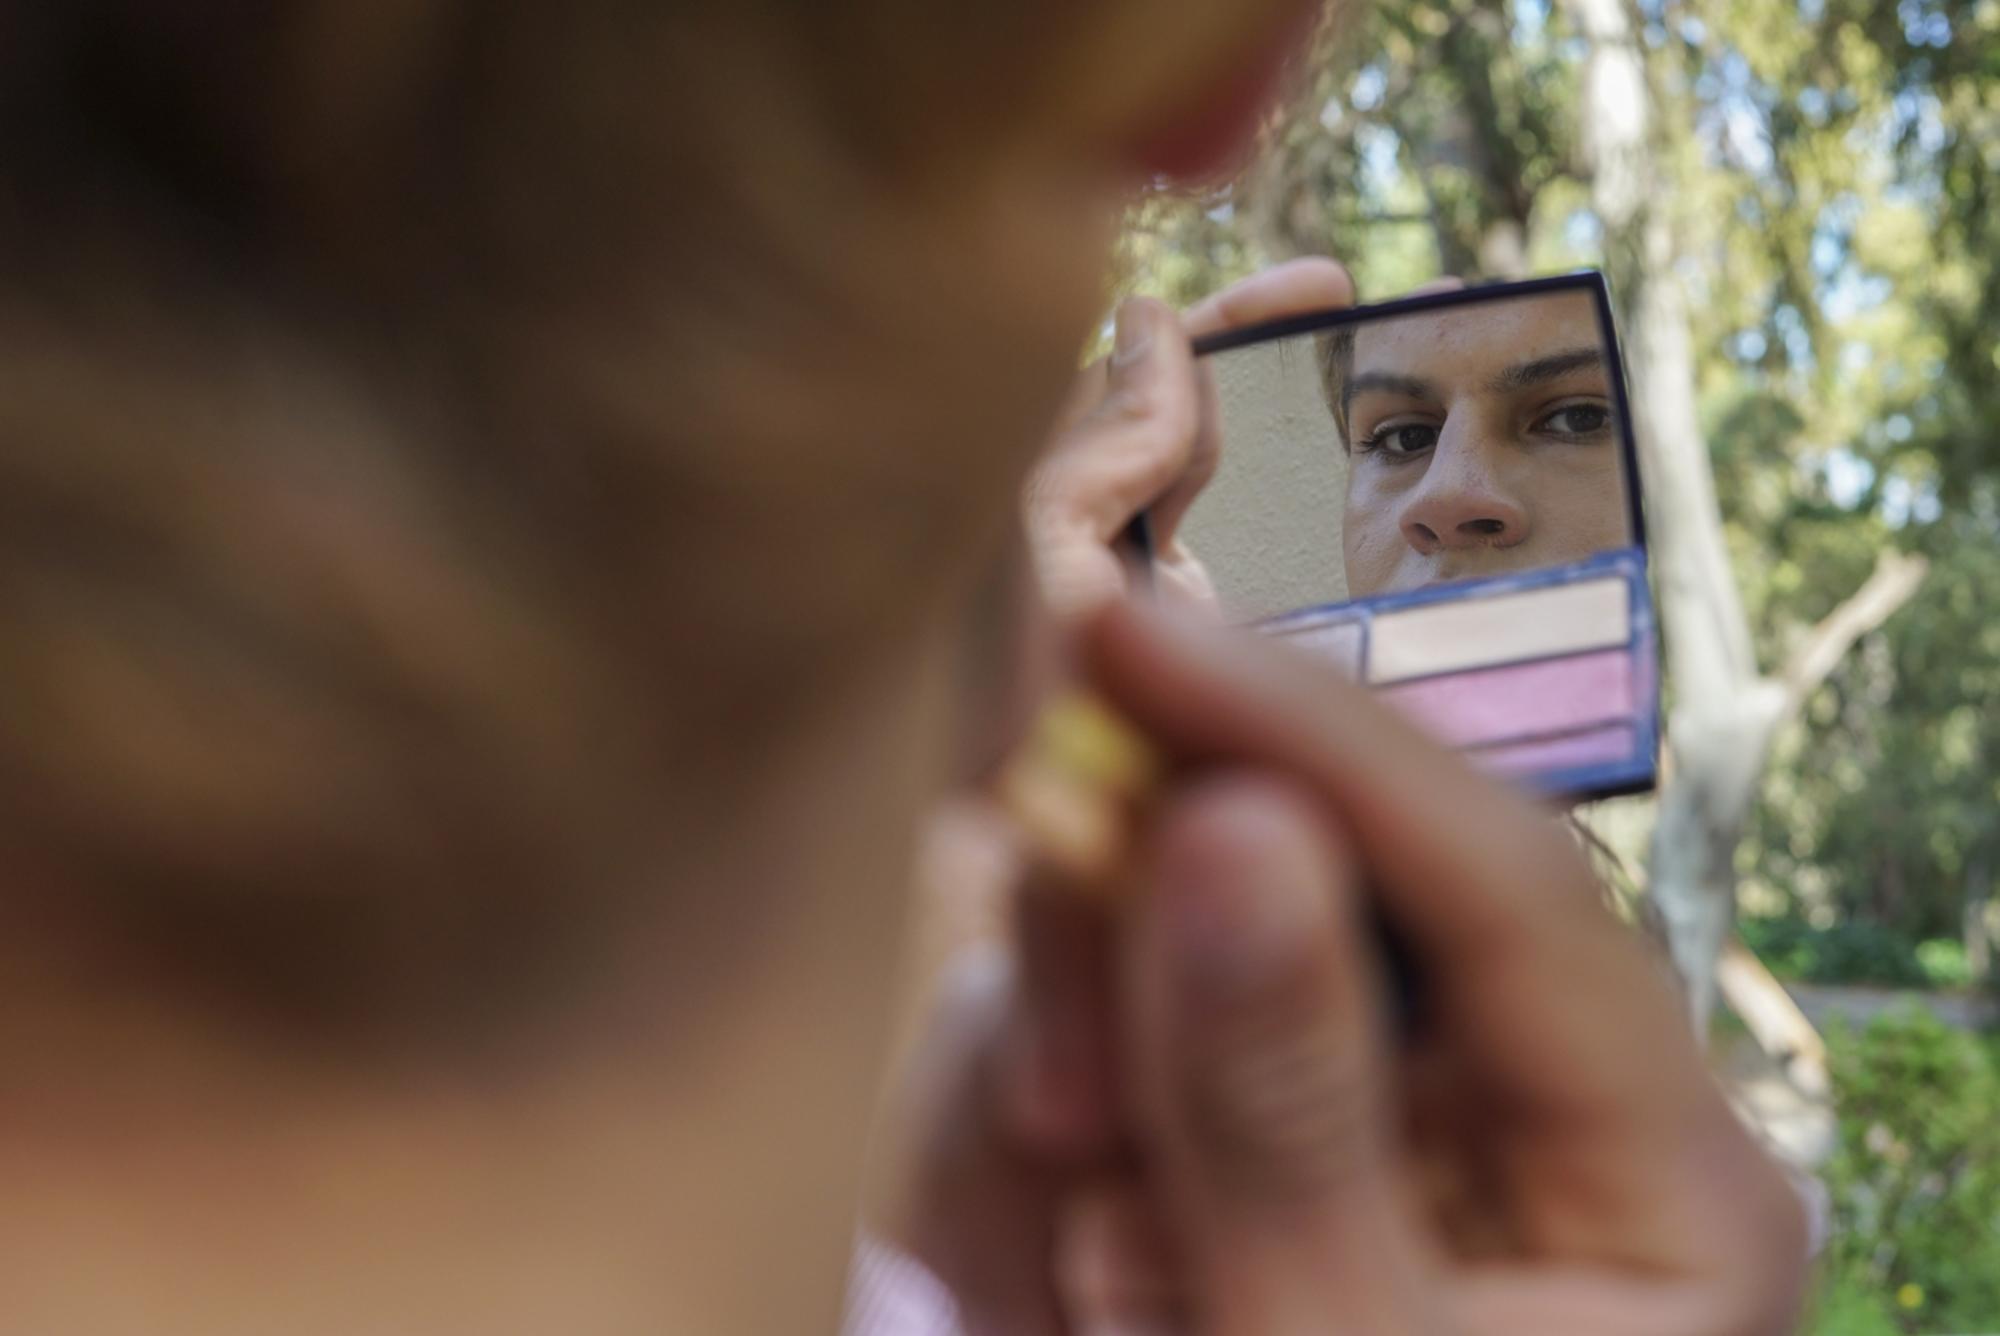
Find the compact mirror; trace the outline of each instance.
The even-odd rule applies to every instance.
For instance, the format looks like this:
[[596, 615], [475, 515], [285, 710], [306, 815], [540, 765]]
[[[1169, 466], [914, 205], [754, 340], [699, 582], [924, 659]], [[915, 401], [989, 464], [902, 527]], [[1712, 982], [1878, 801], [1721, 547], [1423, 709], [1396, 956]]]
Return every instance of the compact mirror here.
[[1204, 564], [1226, 617], [1292, 641], [1366, 683], [1473, 758], [1551, 795], [1579, 799], [1650, 789], [1656, 775], [1658, 672], [1636, 461], [1618, 345], [1602, 276], [1585, 274], [1443, 293], [1230, 332], [1199, 343], [1219, 410], [1221, 449], [1216, 476], [1182, 521], [1177, 537]]

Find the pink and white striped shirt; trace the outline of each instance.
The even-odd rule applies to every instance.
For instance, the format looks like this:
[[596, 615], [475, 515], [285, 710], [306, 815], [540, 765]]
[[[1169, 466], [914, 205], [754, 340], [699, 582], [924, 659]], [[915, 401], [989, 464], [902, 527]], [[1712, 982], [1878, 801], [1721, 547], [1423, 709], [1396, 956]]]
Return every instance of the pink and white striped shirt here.
[[841, 1336], [962, 1336], [956, 1304], [944, 1286], [917, 1261], [864, 1235], [857, 1240], [851, 1264]]

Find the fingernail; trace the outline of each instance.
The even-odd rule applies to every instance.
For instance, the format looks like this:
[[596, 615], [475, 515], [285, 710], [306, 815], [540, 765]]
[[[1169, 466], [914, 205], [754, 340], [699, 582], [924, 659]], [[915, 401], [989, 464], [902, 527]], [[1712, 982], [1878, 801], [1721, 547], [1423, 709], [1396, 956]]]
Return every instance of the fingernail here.
[[1114, 369], [1125, 370], [1143, 361], [1150, 352], [1155, 334], [1152, 308], [1144, 303], [1127, 301], [1118, 311], [1115, 330], [1112, 363]]

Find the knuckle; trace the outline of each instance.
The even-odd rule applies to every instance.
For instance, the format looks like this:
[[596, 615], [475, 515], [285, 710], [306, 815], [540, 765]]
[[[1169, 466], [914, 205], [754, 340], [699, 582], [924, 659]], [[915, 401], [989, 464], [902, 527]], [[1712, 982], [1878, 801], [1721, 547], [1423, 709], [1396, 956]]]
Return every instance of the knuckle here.
[[1366, 1056], [1331, 1017], [1306, 1022], [1295, 1016], [1277, 1016], [1250, 1030], [1217, 1037], [1205, 1057], [1190, 1073], [1190, 1132], [1199, 1141], [1216, 1173], [1240, 1189], [1271, 1200], [1318, 1200], [1379, 1167], [1378, 1111], [1381, 1095]]
[[1127, 437], [1141, 441], [1155, 450], [1193, 449], [1197, 412], [1189, 397], [1169, 383], [1155, 382], [1120, 389], [1107, 399], [1104, 409], [1105, 421], [1121, 429]]

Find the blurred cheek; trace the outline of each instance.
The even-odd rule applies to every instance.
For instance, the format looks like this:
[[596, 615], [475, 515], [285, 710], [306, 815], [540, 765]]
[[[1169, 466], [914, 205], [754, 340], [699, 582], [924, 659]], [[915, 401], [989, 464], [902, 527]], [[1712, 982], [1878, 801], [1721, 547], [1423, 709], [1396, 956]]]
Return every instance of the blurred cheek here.
[[888, 522], [914, 543], [893, 583], [908, 596], [928, 578], [950, 579], [964, 596], [1017, 520], [1023, 484], [1077, 378], [1083, 347], [1100, 314], [1119, 211], [1111, 181], [1078, 168], [1057, 170], [1043, 162], [994, 173], [926, 221], [904, 252], [885, 259], [881, 317], [877, 328], [892, 332], [880, 347], [867, 347], [854, 329], [827, 328], [823, 337], [851, 347], [846, 393], [853, 401], [853, 419], [871, 422], [875, 467], [850, 471], [834, 485], [872, 488]]
[[[1057, 635], [1040, 595], [1019, 517], [1027, 472], [1048, 446], [1059, 412], [1076, 385], [1084, 343], [1102, 312], [1110, 256], [1125, 199], [1119, 182], [1101, 166], [1022, 159], [993, 174], [970, 206], [947, 222], [963, 266], [929, 291], [931, 336], [922, 363], [898, 378], [898, 392], [927, 394], [937, 425], [916, 456], [930, 473], [932, 523], [941, 561], [951, 545], [986, 553], [983, 567], [969, 575], [961, 616], [958, 777], [972, 783], [989, 774], [1023, 734], [1060, 672]], [[948, 509], [959, 517], [949, 525], [937, 522]]]
[[1059, 678], [1059, 646], [1054, 624], [1041, 600], [1023, 539], [1017, 531], [975, 595], [964, 629], [960, 654], [959, 741], [954, 778], [959, 785], [974, 786], [990, 777], [1025, 735], [1041, 705]]

